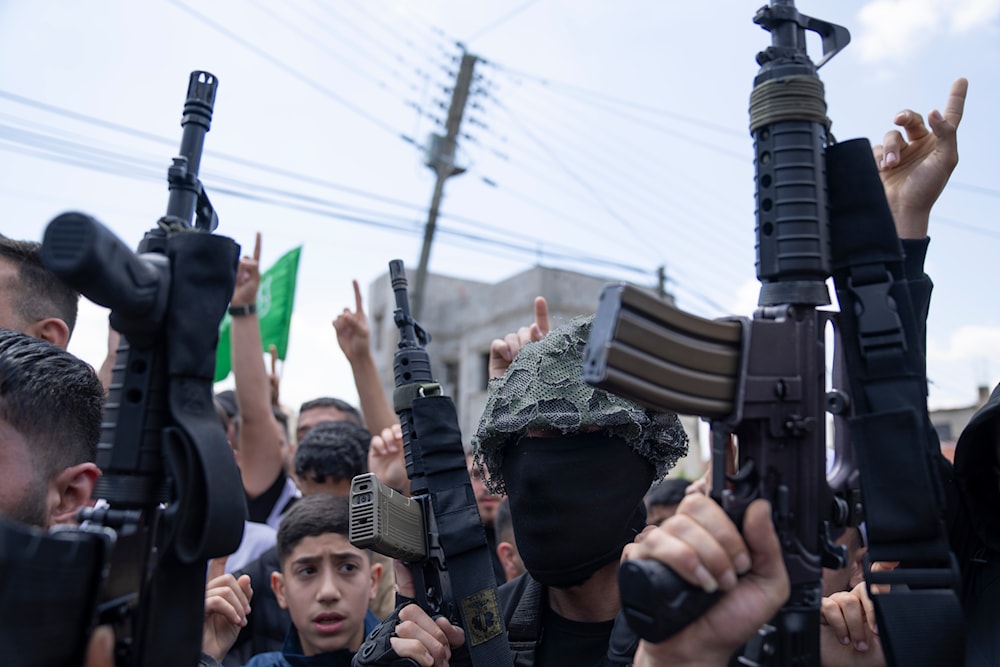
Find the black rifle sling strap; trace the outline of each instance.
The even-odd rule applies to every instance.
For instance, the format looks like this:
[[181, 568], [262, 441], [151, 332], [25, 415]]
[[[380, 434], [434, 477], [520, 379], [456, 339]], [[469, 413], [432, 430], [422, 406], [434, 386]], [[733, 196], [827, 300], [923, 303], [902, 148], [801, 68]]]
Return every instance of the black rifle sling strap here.
[[419, 434], [428, 493], [437, 522], [440, 544], [446, 556], [449, 582], [465, 628], [470, 656], [475, 667], [508, 667], [512, 664], [505, 630], [496, 595], [496, 584], [484, 530], [470, 485], [454, 406], [450, 398], [442, 395], [423, 397], [412, 402], [412, 429]]
[[144, 595], [149, 597], [143, 620], [142, 664], [151, 666], [185, 664], [181, 657], [189, 653], [196, 661], [203, 631], [200, 615], [190, 613], [204, 607], [205, 570], [208, 559], [232, 553], [239, 546], [246, 517], [245, 502], [238, 470], [213, 408], [211, 391], [218, 326], [234, 286], [239, 247], [227, 237], [195, 232], [175, 234], [167, 246], [172, 268], [171, 303], [167, 317], [167, 397], [171, 425], [162, 431], [164, 457], [177, 497], [165, 508], [164, 542], [157, 546], [159, 560]]
[[892, 573], [865, 572], [868, 583], [891, 583], [891, 592], [872, 595], [883, 646], [889, 664], [903, 666], [964, 664], [965, 644], [961, 605], [958, 598], [958, 570], [948, 544], [944, 521], [944, 496], [935, 458], [940, 456], [926, 406], [926, 379], [922, 329], [918, 322], [904, 272], [903, 254], [868, 141], [857, 140], [834, 145], [826, 152], [831, 214], [831, 252], [834, 278], [840, 306], [840, 331], [852, 403], [850, 430], [855, 456], [859, 466], [871, 562], [900, 560], [903, 564]]
[[519, 664], [517, 658], [519, 653], [527, 653], [531, 662], [541, 636], [541, 611], [544, 603], [543, 596], [547, 594], [544, 586], [526, 574], [518, 583], [521, 591], [513, 611], [507, 623], [508, 642], [515, 659], [515, 665]]
[[182, 499], [173, 545], [180, 559], [187, 562], [198, 562], [232, 553], [241, 543], [246, 515], [245, 498], [239, 472], [218, 422], [212, 402], [212, 386], [218, 326], [232, 292], [240, 248], [228, 237], [196, 232], [174, 234], [167, 245], [173, 274], [167, 324], [168, 377], [168, 403], [174, 428], [165, 449]]

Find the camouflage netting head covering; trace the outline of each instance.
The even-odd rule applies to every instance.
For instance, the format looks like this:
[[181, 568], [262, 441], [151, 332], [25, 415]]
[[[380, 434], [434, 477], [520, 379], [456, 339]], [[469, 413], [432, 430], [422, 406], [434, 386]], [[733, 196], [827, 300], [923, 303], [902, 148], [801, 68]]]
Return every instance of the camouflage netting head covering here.
[[633, 402], [587, 384], [582, 377], [582, 359], [593, 319], [592, 315], [573, 319], [567, 325], [553, 330], [542, 340], [524, 346], [503, 377], [490, 381], [488, 401], [473, 441], [476, 463], [488, 470], [487, 486], [493, 493], [504, 493], [506, 489], [500, 472], [504, 447], [531, 430], [555, 430], [564, 435], [597, 430], [623, 439], [655, 468], [656, 479], [661, 478], [687, 451], [688, 438], [676, 414], [648, 410]]

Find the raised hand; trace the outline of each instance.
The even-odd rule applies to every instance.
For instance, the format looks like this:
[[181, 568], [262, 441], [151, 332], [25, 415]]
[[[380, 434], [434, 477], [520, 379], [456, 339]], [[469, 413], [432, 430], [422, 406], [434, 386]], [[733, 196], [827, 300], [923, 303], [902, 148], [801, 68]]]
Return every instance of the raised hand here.
[[930, 211], [943, 190], [958, 161], [957, 130], [963, 115], [968, 83], [963, 77], [953, 82], [943, 113], [933, 109], [928, 115], [930, 130], [925, 126], [923, 116], [909, 109], [900, 111], [893, 120], [905, 133], [895, 130], [887, 132], [882, 143], [872, 147], [900, 238], [922, 238], [926, 236]]
[[339, 344], [349, 362], [353, 363], [362, 357], [370, 354], [370, 330], [367, 316], [363, 308], [363, 301], [360, 287], [358, 281], [354, 279], [353, 283], [356, 305], [354, 313], [346, 307], [333, 323]]
[[524, 344], [541, 340], [550, 330], [549, 316], [547, 302], [544, 297], [539, 296], [534, 299], [534, 309], [535, 319], [531, 325], [520, 327], [517, 332], [508, 333], [503, 339], [494, 339], [491, 343], [488, 367], [490, 379], [502, 377], [515, 358]]
[[250, 603], [253, 593], [249, 575], [244, 575], [237, 579], [231, 574], [225, 573], [226, 557], [210, 560], [208, 571], [208, 582], [206, 587], [205, 615], [202, 651], [221, 661], [237, 639], [241, 628], [247, 625], [246, 615], [250, 613]]
[[243, 256], [239, 261], [234, 292], [231, 303], [234, 307], [255, 303], [261, 280], [259, 265], [261, 246], [261, 235], [259, 231], [256, 235], [254, 251], [252, 257]]
[[397, 423], [373, 436], [371, 440], [368, 457], [368, 469], [381, 481], [388, 486], [400, 491], [405, 495], [409, 495], [409, 480], [406, 470], [401, 426]]

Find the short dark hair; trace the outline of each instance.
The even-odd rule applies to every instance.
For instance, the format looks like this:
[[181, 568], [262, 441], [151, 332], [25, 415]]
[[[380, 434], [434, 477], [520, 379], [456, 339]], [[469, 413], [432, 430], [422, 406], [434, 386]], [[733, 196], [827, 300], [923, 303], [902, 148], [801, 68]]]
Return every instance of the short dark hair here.
[[362, 414], [357, 408], [343, 400], [331, 397], [320, 397], [302, 403], [299, 409], [299, 414], [313, 409], [324, 408], [334, 408], [344, 413], [348, 418], [348, 420], [360, 426], [364, 426], [364, 420]]
[[231, 416], [228, 410], [225, 406], [223, 402], [219, 400], [218, 395], [213, 398], [213, 405], [215, 413], [223, 427], [227, 432], [232, 422]]
[[320, 493], [302, 497], [295, 502], [282, 518], [277, 533], [277, 550], [280, 564], [283, 569], [285, 562], [297, 545], [306, 537], [317, 537], [325, 534], [334, 533], [349, 537], [349, 499], [344, 496]]
[[690, 483], [688, 480], [680, 478], [669, 478], [654, 484], [646, 494], [646, 501], [647, 507], [660, 506], [671, 506], [679, 504], [684, 498], [686, 490]]
[[367, 457], [371, 437], [367, 429], [351, 422], [323, 422], [310, 429], [299, 444], [294, 455], [294, 468], [296, 476], [322, 483], [329, 477], [334, 480], [350, 479], [367, 471]]
[[101, 428], [104, 390], [93, 368], [75, 356], [46, 341], [5, 329], [0, 329], [0, 417], [21, 434], [31, 447], [32, 457], [39, 472], [49, 479], [58, 470], [95, 459]]
[[[240, 413], [236, 410], [230, 411], [235, 404], [229, 404], [228, 399], [221, 394], [217, 394], [214, 398], [217, 414], [220, 409], [225, 413], [225, 418], [222, 423], [228, 428], [231, 424], [234, 428], [234, 437], [238, 439], [241, 430], [242, 418]], [[286, 441], [289, 440], [288, 421], [288, 416], [279, 406], [271, 405], [271, 411], [281, 430], [282, 435]], [[223, 415], [219, 414], [221, 420]]]
[[0, 236], [0, 258], [8, 260], [17, 268], [19, 284], [10, 292], [12, 304], [19, 316], [25, 320], [32, 323], [51, 317], [56, 317], [64, 321], [72, 334], [77, 320], [79, 293], [70, 287], [43, 265], [41, 258], [41, 243], [11, 239]]
[[272, 405], [272, 413], [282, 430], [285, 439], [291, 441], [291, 435], [289, 431], [289, 418], [287, 413], [278, 405]]
[[230, 389], [215, 393], [215, 398], [225, 411], [227, 416], [230, 420], [238, 414], [238, 407], [237, 405], [235, 391]]

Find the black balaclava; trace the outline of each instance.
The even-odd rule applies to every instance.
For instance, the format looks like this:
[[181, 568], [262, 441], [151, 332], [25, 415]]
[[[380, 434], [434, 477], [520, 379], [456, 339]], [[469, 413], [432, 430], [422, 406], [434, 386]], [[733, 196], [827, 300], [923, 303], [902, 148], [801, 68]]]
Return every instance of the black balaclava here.
[[508, 493], [516, 542], [525, 567], [533, 578], [550, 587], [569, 587], [582, 583], [604, 566], [619, 559], [622, 550], [645, 525], [645, 512], [642, 500], [654, 478], [654, 467], [622, 440], [599, 432], [552, 437], [522, 437], [505, 448], [502, 471]]

